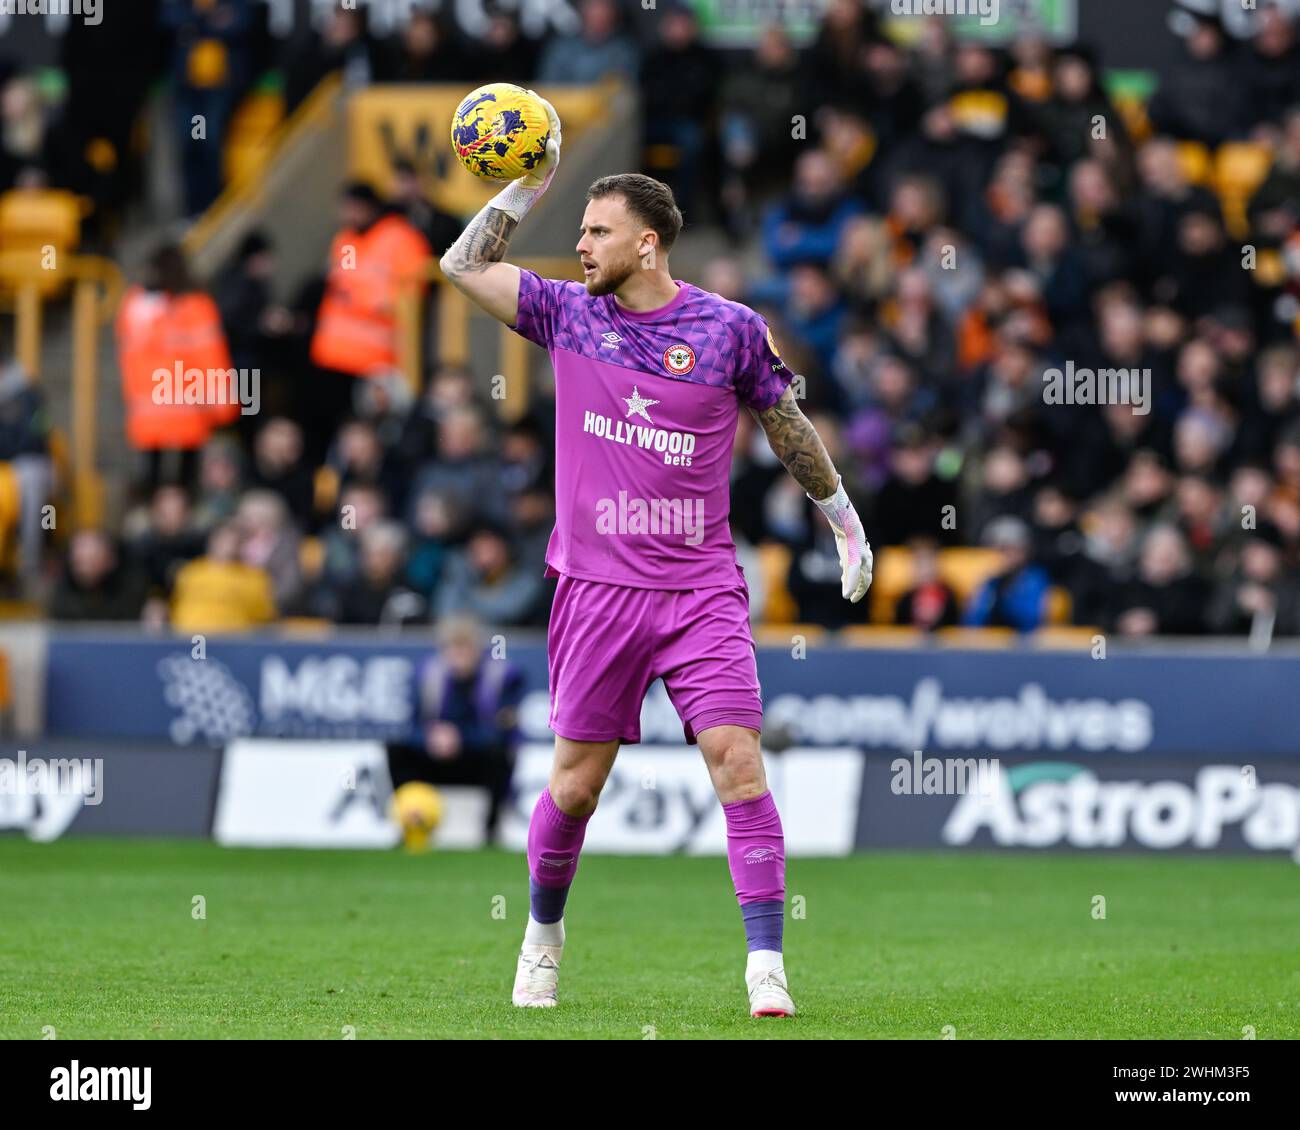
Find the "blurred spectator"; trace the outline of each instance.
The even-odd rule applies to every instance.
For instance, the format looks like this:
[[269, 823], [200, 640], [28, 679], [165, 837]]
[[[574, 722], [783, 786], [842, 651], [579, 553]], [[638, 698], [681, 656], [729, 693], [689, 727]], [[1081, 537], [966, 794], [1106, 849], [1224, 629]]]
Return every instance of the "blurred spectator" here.
[[575, 35], [556, 35], [544, 47], [540, 57], [536, 79], [539, 84], [562, 84], [587, 85], [611, 76], [626, 78], [636, 75], [638, 64], [638, 48], [635, 41], [621, 31], [619, 10], [613, 0], [582, 0], [579, 10], [581, 28]]
[[720, 107], [719, 138], [724, 169], [721, 191], [721, 220], [728, 234], [736, 241], [749, 235], [758, 202], [777, 181], [782, 183], [802, 143], [793, 136], [795, 115], [805, 106], [803, 75], [798, 57], [783, 27], [772, 22], [761, 31], [752, 57], [732, 66], [722, 80], [719, 98]]
[[446, 493], [467, 513], [501, 523], [506, 519], [507, 501], [500, 488], [501, 467], [499, 458], [489, 452], [487, 428], [478, 409], [470, 406], [457, 406], [448, 409], [439, 420], [437, 432], [437, 460], [425, 465], [417, 476], [414, 489], [417, 494], [431, 489]]
[[164, 595], [170, 594], [177, 571], [186, 563], [203, 553], [205, 542], [203, 534], [194, 527], [189, 497], [184, 489], [177, 485], [163, 485], [156, 490], [150, 502], [147, 527], [128, 543], [128, 557], [143, 574], [155, 592]]
[[425, 192], [417, 168], [409, 161], [404, 159], [394, 162], [391, 203], [415, 230], [423, 236], [433, 257], [440, 257], [460, 235], [464, 225], [459, 218], [437, 207]]
[[171, 624], [177, 632], [221, 632], [247, 630], [275, 620], [276, 614], [271, 578], [265, 570], [241, 561], [242, 539], [240, 531], [233, 523], [217, 527], [209, 536], [206, 554], [182, 567], [176, 577], [171, 600]]
[[1287, 570], [1283, 537], [1276, 527], [1266, 523], [1260, 525], [1241, 546], [1233, 572], [1219, 587], [1206, 613], [1207, 625], [1211, 631], [1222, 634], [1261, 634], [1265, 643], [1276, 633], [1280, 635], [1300, 635], [1300, 589], [1293, 570]]
[[266, 422], [257, 434], [254, 444], [252, 464], [248, 478], [250, 486], [275, 492], [283, 498], [288, 512], [301, 526], [308, 523], [313, 512], [314, 494], [313, 474], [305, 459], [302, 430], [294, 421], [284, 418], [274, 418]]
[[318, 34], [313, 30], [301, 38], [291, 51], [286, 70], [286, 103], [290, 111], [296, 108], [324, 78], [331, 74], [339, 73], [346, 88], [354, 89], [366, 86], [375, 80], [381, 69], [379, 54], [367, 38], [365, 22], [365, 9], [339, 2], [329, 11], [323, 31]]
[[53, 487], [54, 471], [50, 451], [50, 421], [43, 393], [15, 359], [0, 367], [0, 463], [8, 466], [16, 477], [18, 493], [18, 562], [21, 575], [33, 578], [40, 568], [44, 533], [44, 511]]
[[918, 427], [905, 428], [897, 438], [893, 450], [890, 474], [876, 496], [867, 525], [874, 545], [900, 545], [918, 536], [934, 537], [947, 545], [957, 541], [955, 522], [945, 522], [945, 515], [956, 514], [956, 493], [951, 483], [940, 478], [935, 471], [935, 446], [933, 438]]
[[472, 71], [475, 76], [491, 76], [496, 81], [505, 81], [528, 86], [534, 81], [537, 65], [538, 47], [536, 42], [522, 33], [517, 12], [495, 0], [486, 0], [483, 6], [487, 22], [480, 39], [470, 49]]
[[323, 610], [329, 619], [346, 624], [397, 626], [423, 618], [427, 607], [424, 599], [406, 585], [404, 576], [408, 539], [405, 529], [396, 522], [380, 521], [368, 526], [359, 536], [358, 570], [334, 591], [324, 594], [317, 611]]
[[1203, 632], [1209, 593], [1206, 583], [1195, 575], [1185, 539], [1174, 526], [1162, 525], [1151, 530], [1143, 542], [1135, 578], [1114, 594], [1111, 622], [1114, 630], [1125, 636], [1182, 635]]
[[[242, 240], [231, 267], [223, 274], [215, 289], [215, 295], [230, 348], [233, 363], [238, 369], [268, 369], [283, 356], [282, 342], [294, 328], [294, 315], [272, 299], [272, 281], [276, 268], [275, 245], [263, 230], [253, 230]], [[264, 388], [261, 407], [273, 410]]]
[[441, 618], [460, 612], [468, 612], [488, 623], [501, 626], [534, 625], [539, 622], [542, 591], [541, 577], [535, 570], [524, 570], [514, 560], [510, 541], [501, 527], [481, 523], [470, 534], [463, 549], [456, 551], [446, 563], [436, 599], [437, 616]]
[[466, 65], [466, 52], [456, 43], [442, 13], [416, 8], [410, 12], [405, 25], [400, 32], [394, 58], [383, 74], [385, 80], [400, 83], [426, 83], [462, 81], [474, 77]]
[[395, 788], [415, 779], [438, 785], [479, 785], [489, 792], [484, 827], [486, 844], [494, 844], [500, 817], [509, 794], [517, 744], [518, 712], [525, 691], [524, 675], [508, 661], [485, 653], [482, 624], [470, 616], [453, 616], [438, 625], [438, 653], [423, 666], [419, 676], [421, 745], [389, 745], [389, 767]]
[[170, 0], [162, 5], [162, 21], [174, 35], [171, 70], [174, 89], [177, 140], [180, 151], [185, 215], [196, 218], [218, 197], [222, 187], [222, 161], [226, 132], [236, 99], [251, 77], [248, 41], [253, 22], [252, 0]]
[[463, 516], [452, 497], [435, 490], [426, 490], [416, 497], [412, 522], [414, 538], [408, 558], [406, 576], [407, 584], [427, 601], [431, 601], [440, 582], [447, 559], [461, 536], [464, 523]]
[[1000, 551], [1000, 565], [996, 574], [980, 586], [973, 595], [962, 622], [967, 626], [1012, 628], [1021, 633], [1033, 631], [1045, 622], [1050, 581], [1047, 571], [1032, 561], [1032, 542], [1029, 528], [1018, 518], [1008, 516], [997, 519], [988, 526], [983, 539], [985, 544]]
[[657, 161], [652, 171], [672, 187], [679, 208], [687, 218], [694, 218], [700, 174], [713, 115], [717, 73], [720, 63], [713, 52], [700, 43], [697, 19], [693, 10], [675, 3], [659, 12], [657, 45], [641, 60], [640, 83], [642, 114], [642, 142], [647, 147], [668, 147], [672, 152], [671, 161], [662, 172]]
[[828, 155], [818, 150], [811, 150], [801, 155], [795, 165], [793, 190], [789, 197], [774, 207], [765, 218], [763, 230], [764, 247], [770, 261], [779, 271], [786, 271], [798, 264], [813, 264], [824, 267], [830, 264], [843, 237], [844, 231], [851, 219], [862, 211], [862, 203], [845, 194], [838, 170]]
[[1241, 90], [1233, 57], [1234, 48], [1217, 16], [1183, 11], [1178, 27], [1186, 49], [1186, 58], [1166, 77], [1149, 103], [1148, 113], [1155, 128], [1182, 140], [1193, 140], [1215, 146], [1238, 135], [1245, 125]]
[[130, 566], [121, 564], [116, 546], [107, 534], [100, 530], [86, 529], [74, 534], [69, 544], [64, 572], [49, 606], [48, 613], [52, 619], [62, 621], [135, 621], [139, 619], [146, 597], [146, 580]]
[[913, 587], [899, 599], [894, 611], [894, 624], [915, 627], [927, 632], [943, 627], [955, 626], [959, 620], [958, 604], [956, 594], [939, 576], [938, 542], [931, 538], [914, 538], [910, 543], [913, 577]]
[[243, 495], [239, 502], [235, 520], [242, 535], [239, 557], [242, 562], [265, 572], [270, 576], [276, 607], [284, 613], [297, 607], [302, 585], [299, 554], [300, 536], [292, 521], [283, 496], [268, 490], [252, 490]]
[[237, 506], [243, 478], [243, 455], [234, 443], [212, 440], [204, 448], [201, 453], [197, 500], [194, 506], [194, 524], [204, 534], [233, 517]]

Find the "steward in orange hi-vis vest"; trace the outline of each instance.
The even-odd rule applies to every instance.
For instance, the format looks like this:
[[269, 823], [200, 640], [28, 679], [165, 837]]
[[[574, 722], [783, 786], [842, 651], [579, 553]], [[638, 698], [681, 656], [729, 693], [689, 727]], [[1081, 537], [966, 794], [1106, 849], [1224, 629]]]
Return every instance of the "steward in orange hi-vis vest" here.
[[311, 346], [311, 360], [322, 368], [361, 377], [392, 370], [398, 363], [398, 302], [407, 287], [421, 292], [424, 285], [416, 280], [433, 255], [424, 236], [401, 215], [384, 212], [382, 202], [368, 185], [351, 185], [343, 195], [342, 228], [335, 237], [330, 252], [329, 271]]
[[125, 293], [115, 323], [129, 443], [137, 450], [191, 450], [204, 445], [213, 429], [232, 422], [239, 414], [238, 386], [218, 309], [212, 299], [193, 286], [171, 248], [154, 257], [149, 286], [134, 285]]

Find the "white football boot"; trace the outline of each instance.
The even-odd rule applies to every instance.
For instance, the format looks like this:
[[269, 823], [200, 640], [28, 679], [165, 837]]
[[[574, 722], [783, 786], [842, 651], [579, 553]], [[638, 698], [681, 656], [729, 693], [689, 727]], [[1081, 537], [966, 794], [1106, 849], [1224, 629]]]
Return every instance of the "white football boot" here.
[[788, 990], [781, 953], [772, 951], [753, 951], [748, 955], [746, 975], [751, 1017], [793, 1017], [797, 1011]]
[[525, 942], [519, 955], [512, 997], [513, 1005], [520, 1007], [549, 1008], [557, 1005], [559, 963], [563, 950], [562, 946], [533, 944]]

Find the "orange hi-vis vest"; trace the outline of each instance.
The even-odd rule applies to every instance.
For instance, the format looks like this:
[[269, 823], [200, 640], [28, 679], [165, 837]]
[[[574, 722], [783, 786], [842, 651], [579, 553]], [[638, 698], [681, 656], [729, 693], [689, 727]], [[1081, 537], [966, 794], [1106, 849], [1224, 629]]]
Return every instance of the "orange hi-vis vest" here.
[[[208, 379], [208, 375], [234, 372], [217, 305], [205, 293], [193, 292], [176, 295], [147, 290], [137, 285], [127, 289], [115, 322], [126, 414], [127, 441], [137, 450], [191, 449], [203, 446], [214, 428], [233, 422], [240, 413], [237, 382]], [[204, 380], [192, 379], [193, 397], [178, 396], [177, 372], [183, 375], [194, 369], [202, 372]], [[218, 400], [210, 394], [218, 388], [236, 394]]]
[[330, 268], [311, 346], [311, 359], [316, 365], [362, 377], [394, 369], [398, 361], [398, 304], [405, 288], [423, 289], [423, 284], [415, 281], [430, 259], [431, 250], [423, 235], [401, 216], [387, 214], [363, 232], [345, 228], [336, 235], [330, 251]]

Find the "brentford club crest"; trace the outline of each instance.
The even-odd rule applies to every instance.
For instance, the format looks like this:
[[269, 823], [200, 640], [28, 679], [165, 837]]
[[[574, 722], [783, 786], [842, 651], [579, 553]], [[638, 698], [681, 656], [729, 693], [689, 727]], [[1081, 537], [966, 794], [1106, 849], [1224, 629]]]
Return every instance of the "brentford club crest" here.
[[675, 375], [685, 375], [693, 369], [696, 361], [695, 355], [691, 347], [683, 343], [679, 343], [666, 350], [663, 357], [663, 363], [668, 370]]

